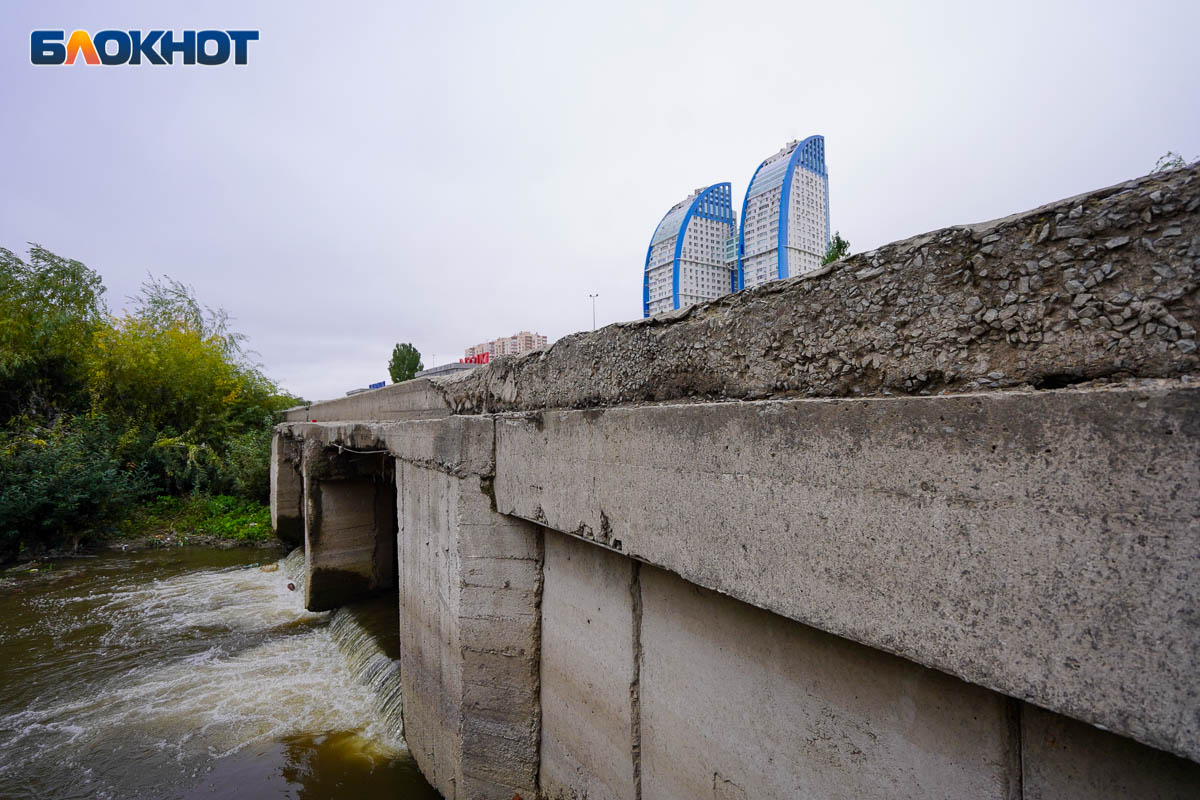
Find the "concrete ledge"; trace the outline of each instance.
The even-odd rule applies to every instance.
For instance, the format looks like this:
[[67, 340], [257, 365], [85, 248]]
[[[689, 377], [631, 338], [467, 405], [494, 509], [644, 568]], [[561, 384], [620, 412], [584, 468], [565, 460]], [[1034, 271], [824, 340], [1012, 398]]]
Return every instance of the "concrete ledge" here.
[[1150, 382], [1136, 387], [866, 400], [780, 401], [553, 412], [502, 418], [497, 427], [495, 496], [499, 511], [581, 536], [754, 605], [1200, 761], [1200, 697], [1194, 680], [1200, 659], [1197, 565], [1200, 557], [1200, 388], [1180, 382]]
[[450, 415], [449, 407], [442, 395], [428, 379], [416, 379], [345, 397], [296, 407], [285, 411], [285, 422], [321, 422], [359, 420], [403, 420], [437, 418]]
[[459, 417], [386, 423], [349, 422], [327, 423], [283, 423], [276, 427], [277, 440], [281, 434], [333, 448], [341, 447], [361, 451], [385, 450], [398, 459], [461, 477], [468, 475], [491, 476], [494, 471], [494, 420], [489, 417]]

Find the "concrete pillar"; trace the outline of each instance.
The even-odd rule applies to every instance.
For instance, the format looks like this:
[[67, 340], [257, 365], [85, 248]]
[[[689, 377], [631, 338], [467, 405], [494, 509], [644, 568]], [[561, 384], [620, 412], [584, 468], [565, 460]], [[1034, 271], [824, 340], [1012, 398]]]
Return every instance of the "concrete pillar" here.
[[491, 420], [403, 423], [405, 436], [397, 428], [389, 438], [397, 453], [399, 577], [401, 660], [405, 738], [424, 775], [447, 798], [510, 800], [517, 794], [530, 800], [536, 796], [539, 727], [538, 668], [542, 558], [540, 529], [536, 525], [497, 514], [492, 508], [490, 471], [491, 455]]
[[390, 474], [371, 474], [356, 476], [345, 473], [325, 478], [319, 477], [321, 470], [310, 464], [306, 453], [304, 484], [306, 517], [305, 532], [306, 592], [305, 607], [313, 611], [328, 610], [396, 585], [396, 547], [395, 484]]
[[301, 471], [301, 444], [290, 435], [284, 435], [277, 431], [273, 434], [270, 468], [271, 493], [270, 498], [271, 523], [277, 538], [293, 546], [301, 546], [304, 540], [304, 495]]

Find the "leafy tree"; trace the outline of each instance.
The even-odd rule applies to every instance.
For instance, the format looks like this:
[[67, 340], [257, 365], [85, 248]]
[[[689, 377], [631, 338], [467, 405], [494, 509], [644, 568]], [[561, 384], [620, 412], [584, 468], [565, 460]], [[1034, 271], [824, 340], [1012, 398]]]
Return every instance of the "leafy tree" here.
[[[1180, 154], [1173, 151], [1169, 151], [1158, 159], [1152, 173], [1183, 168], [1189, 164]], [[1192, 161], [1200, 161], [1200, 156]]]
[[104, 288], [99, 275], [78, 261], [60, 257], [32, 243], [27, 263], [8, 249], [0, 248], [0, 424], [19, 413], [49, 419], [60, 413], [78, 411], [86, 407], [87, 362], [95, 333], [105, 322]]
[[398, 344], [394, 347], [388, 367], [390, 376], [394, 384], [411, 379], [424, 368], [421, 362], [419, 351], [410, 343]]
[[835, 232], [822, 261], [822, 265], [826, 265], [840, 260], [850, 254], [850, 243], [841, 237], [839, 232]]

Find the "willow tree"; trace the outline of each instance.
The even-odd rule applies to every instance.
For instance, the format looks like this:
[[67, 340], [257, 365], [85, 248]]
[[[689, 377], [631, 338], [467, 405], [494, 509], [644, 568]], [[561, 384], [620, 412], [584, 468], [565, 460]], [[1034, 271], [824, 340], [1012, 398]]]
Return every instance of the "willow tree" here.
[[16, 414], [45, 418], [85, 410], [87, 403], [87, 367], [95, 333], [106, 323], [106, 309], [103, 300], [104, 288], [99, 275], [77, 260], [60, 257], [36, 244], [30, 246], [27, 262], [6, 248], [0, 248], [0, 426]]

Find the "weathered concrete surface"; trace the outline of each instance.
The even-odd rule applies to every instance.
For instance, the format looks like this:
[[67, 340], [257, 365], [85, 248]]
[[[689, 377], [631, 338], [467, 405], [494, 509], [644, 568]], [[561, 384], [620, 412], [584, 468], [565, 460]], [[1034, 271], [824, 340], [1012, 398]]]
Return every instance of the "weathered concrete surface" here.
[[1200, 630], [1195, 613], [1200, 597], [1200, 392], [1194, 384], [1150, 382], [1144, 386], [1096, 391], [1015, 392], [924, 398], [778, 401], [557, 412], [502, 418], [497, 428], [495, 493], [498, 510], [593, 540], [748, 603], [1194, 759], [1200, 758], [1200, 698], [1194, 677], [1200, 660]]
[[1145, 177], [1000, 220], [931, 232], [846, 259], [821, 272], [768, 284], [665, 315], [565, 337], [546, 350], [519, 357], [501, 357], [489, 366], [432, 383], [455, 413], [588, 407], [671, 400], [931, 393], [1028, 384], [1054, 386], [1085, 379], [1121, 376], [1164, 378], [1197, 371], [1196, 330], [1200, 325], [1200, 166]]
[[[542, 540], [537, 526], [497, 514], [491, 508], [489, 478], [467, 472], [460, 476], [430, 466], [443, 458], [412, 462], [397, 458], [400, 584], [401, 664], [405, 733], [410, 749], [427, 778], [447, 798], [492, 798], [510, 800], [516, 794], [535, 797], [540, 723], [538, 688]], [[440, 442], [442, 456], [466, 455], [458, 464], [490, 461], [490, 453], [472, 455], [460, 434], [468, 439], [475, 426], [443, 422], [443, 437], [421, 437], [435, 429], [407, 422], [417, 452], [428, 454], [423, 444]]]
[[322, 448], [331, 454], [343, 456], [345, 460], [384, 453], [415, 464], [461, 477], [472, 475], [491, 476], [494, 472], [494, 420], [484, 417], [461, 416], [430, 420], [419, 420], [400, 422], [363, 422], [285, 423], [277, 427], [277, 438], [294, 438]]
[[[634, 562], [615, 553], [549, 531], [545, 535], [544, 592], [542, 610], [541, 692], [542, 724], [540, 781], [543, 795], [550, 800], [636, 800], [639, 796], [635, 789], [632, 692], [635, 686]], [[677, 743], [687, 742], [695, 732], [688, 731]]]
[[355, 420], [402, 420], [436, 418], [450, 415], [449, 407], [439, 391], [434, 389], [428, 379], [416, 379], [345, 397], [296, 407], [285, 411], [285, 422], [321, 422]]
[[824, 798], [828, 800], [917, 800], [932, 797], [1019, 800], [1021, 793], [1017, 701], [941, 673], [786, 619], [688, 583], [660, 569], [641, 568], [642, 621], [640, 678], [642, 798]]
[[303, 479], [301, 473], [302, 450], [300, 441], [291, 436], [273, 436], [270, 469], [270, 511], [272, 528], [279, 539], [294, 547], [303, 545], [305, 523]]
[[365, 477], [319, 480], [310, 473], [305, 479], [307, 518], [305, 529], [305, 607], [312, 611], [329, 610], [393, 586], [396, 582], [396, 490], [390, 475], [385, 478]]
[[1025, 800], [1193, 800], [1200, 795], [1200, 764], [1170, 755], [1079, 722], [1027, 705], [1022, 709], [1022, 733]]

